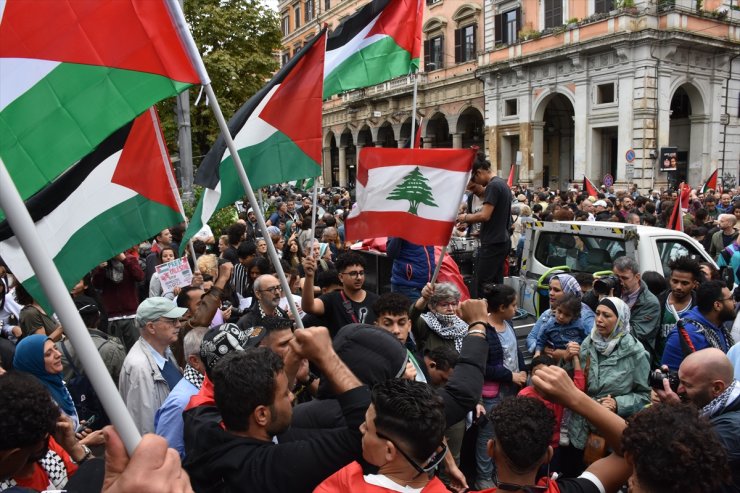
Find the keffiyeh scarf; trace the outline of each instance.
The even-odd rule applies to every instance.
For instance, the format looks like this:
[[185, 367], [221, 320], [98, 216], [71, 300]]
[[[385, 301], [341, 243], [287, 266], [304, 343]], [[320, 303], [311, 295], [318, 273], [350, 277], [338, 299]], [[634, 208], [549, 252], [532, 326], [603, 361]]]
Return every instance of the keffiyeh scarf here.
[[444, 339], [454, 341], [455, 349], [459, 353], [461, 349], [463, 340], [468, 330], [468, 325], [456, 315], [452, 314], [448, 315], [429, 311], [420, 316], [424, 320], [431, 330]]
[[188, 364], [187, 364], [185, 368], [183, 373], [183, 377], [189, 382], [197, 388], [200, 389], [203, 383], [204, 379], [204, 375], [200, 373]]
[[700, 415], [709, 419], [719, 414], [727, 407], [735, 402], [740, 396], [740, 384], [738, 380], [734, 380], [723, 393], [718, 396], [700, 410]]

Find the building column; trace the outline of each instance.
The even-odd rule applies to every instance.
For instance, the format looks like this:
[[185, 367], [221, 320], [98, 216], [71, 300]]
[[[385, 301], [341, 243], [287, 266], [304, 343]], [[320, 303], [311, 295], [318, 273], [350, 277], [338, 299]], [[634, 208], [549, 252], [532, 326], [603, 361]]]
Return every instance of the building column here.
[[529, 179], [533, 186], [540, 186], [547, 185], [542, 183], [543, 177], [543, 166], [544, 132], [545, 122], [532, 122], [532, 167], [530, 171]]
[[323, 150], [323, 158], [322, 175], [324, 184], [332, 184], [332, 173], [331, 152], [331, 148], [326, 146]]
[[397, 142], [397, 147], [400, 148], [404, 148], [407, 144], [409, 140], [410, 139], [399, 139]]
[[426, 149], [433, 148], [434, 138], [432, 137], [427, 137], [429, 138], [424, 138], [423, 147], [424, 148]]
[[346, 146], [340, 146], [338, 155], [339, 163], [339, 187], [347, 187], [347, 174], [346, 151]]
[[462, 140], [463, 134], [461, 133], [453, 133], [452, 136], [453, 148], [458, 149], [462, 148]]
[[634, 111], [634, 77], [620, 77], [618, 90], [619, 104], [617, 159], [618, 163], [617, 168], [617, 176], [614, 177], [615, 181], [621, 184], [627, 183], [625, 153], [633, 147]]
[[[573, 172], [572, 181], [577, 182], [581, 181], [586, 172], [586, 163], [587, 147], [590, 135], [587, 115], [588, 111], [588, 87], [586, 82], [576, 85], [575, 96], [574, 119], [574, 127]], [[565, 180], [561, 179], [561, 183]]]

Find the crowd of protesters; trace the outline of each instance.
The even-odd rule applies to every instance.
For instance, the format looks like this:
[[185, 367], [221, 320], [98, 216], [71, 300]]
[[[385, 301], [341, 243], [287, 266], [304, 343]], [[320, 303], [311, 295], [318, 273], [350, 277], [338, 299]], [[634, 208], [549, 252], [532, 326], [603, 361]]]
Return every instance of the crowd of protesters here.
[[[260, 233], [253, 209], [245, 210], [222, 232], [205, 227], [193, 237], [193, 283], [169, 290], [161, 281], [156, 266], [177, 258], [185, 229], [179, 224], [97, 266], [69, 292], [144, 441], [129, 459], [58, 320], [16, 282], [7, 266], [0, 267], [0, 356], [4, 375], [0, 376], [0, 491], [76, 491], [435, 492], [454, 491], [589, 492], [740, 491], [740, 353], [735, 290], [716, 269], [725, 266], [740, 281], [740, 191], [692, 193], [682, 221], [686, 232], [705, 247], [717, 266], [686, 257], [672, 260], [670, 277], [648, 280], [634, 259], [621, 257], [601, 270], [613, 270], [620, 287], [608, 297], [592, 291], [592, 275], [557, 273], [549, 278], [549, 308], [540, 315], [522, 346], [512, 323], [519, 301], [517, 292], [502, 281], [508, 265], [515, 265], [524, 239], [523, 216], [545, 221], [607, 221], [665, 227], [677, 202], [676, 192], [601, 189], [594, 197], [581, 192], [509, 187], [479, 157], [452, 234], [480, 240], [473, 299], [462, 301], [465, 287], [449, 282], [430, 283], [437, 259], [433, 249], [396, 238], [387, 239], [388, 256], [394, 260], [388, 294], [366, 289], [367, 261], [346, 241], [344, 224], [353, 202], [344, 188], [324, 191], [314, 206], [309, 195], [286, 186], [266, 189], [267, 235]], [[285, 294], [276, 274], [279, 261], [292, 295]], [[277, 262], [268, 255], [267, 241], [279, 252]], [[294, 311], [306, 328], [297, 330]]]

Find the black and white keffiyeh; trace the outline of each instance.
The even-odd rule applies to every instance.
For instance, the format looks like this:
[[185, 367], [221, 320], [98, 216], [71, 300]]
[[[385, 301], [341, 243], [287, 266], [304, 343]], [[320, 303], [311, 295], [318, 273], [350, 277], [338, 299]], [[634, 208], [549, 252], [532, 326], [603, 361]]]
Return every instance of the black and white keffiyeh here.
[[184, 368], [183, 376], [185, 379], [197, 388], [200, 389], [203, 383], [204, 379], [204, 375], [200, 373], [188, 364]]
[[740, 384], [737, 379], [733, 381], [722, 394], [718, 396], [700, 410], [700, 415], [709, 419], [719, 414], [727, 407], [733, 404], [740, 396]]
[[468, 331], [468, 324], [461, 319], [457, 315], [451, 314], [442, 314], [429, 311], [421, 315], [421, 317], [431, 330], [444, 339], [454, 341], [455, 349], [459, 353], [461, 349], [463, 340]]

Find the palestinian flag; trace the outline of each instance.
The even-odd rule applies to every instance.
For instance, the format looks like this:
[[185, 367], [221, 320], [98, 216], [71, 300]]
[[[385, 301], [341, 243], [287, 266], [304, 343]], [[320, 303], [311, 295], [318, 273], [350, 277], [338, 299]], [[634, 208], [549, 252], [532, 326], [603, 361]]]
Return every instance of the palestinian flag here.
[[583, 190], [588, 196], [597, 197], [598, 195], [598, 191], [595, 185], [585, 176], [584, 175], [583, 184]]
[[199, 84], [199, 79], [172, 21], [164, 0], [52, 0], [32, 2], [25, 0], [0, 1], [0, 154], [24, 201], [45, 187], [67, 169], [92, 151], [107, 137], [158, 101], [177, 94], [193, 84]]
[[710, 190], [717, 190], [718, 182], [718, 171], [716, 168], [715, 170], [701, 188], [698, 193], [706, 194]]
[[678, 199], [674, 202], [673, 209], [666, 228], [683, 232], [684, 229], [683, 224], [684, 209], [683, 205], [688, 206], [688, 202], [690, 193], [690, 188], [682, 182], [679, 187]]
[[324, 71], [324, 98], [347, 91], [377, 84], [418, 70], [421, 47], [421, 30], [423, 15], [423, 0], [373, 0], [342, 23], [328, 38]]
[[399, 237], [418, 245], [448, 245], [451, 234], [477, 151], [473, 149], [413, 149], [363, 148], [359, 156], [356, 194], [357, 202], [346, 220], [345, 231], [347, 239], [356, 240], [384, 236]]
[[[94, 267], [168, 227], [183, 221], [176, 185], [168, 155], [155, 110], [151, 108], [132, 122], [119, 129], [101, 143], [95, 151], [82, 159], [52, 183], [25, 202], [49, 254], [53, 259], [67, 287], [72, 287]], [[13, 273], [36, 299], [47, 305], [40, 285], [8, 222], [4, 221], [0, 225], [0, 255], [7, 263]]]
[[[321, 174], [322, 150], [321, 132], [322, 118], [322, 91], [325, 42], [325, 30], [322, 30], [259, 91], [238, 110], [229, 122], [228, 126], [253, 189], [294, 180], [315, 177]], [[245, 194], [223, 136], [219, 136], [199, 167], [194, 181], [205, 188], [181, 244], [183, 251], [187, 241], [209, 221], [213, 213], [239, 200]]]

